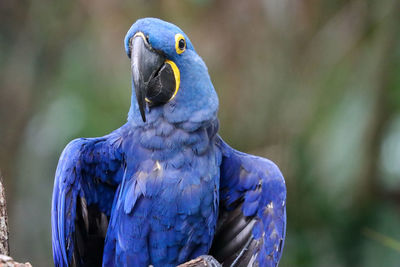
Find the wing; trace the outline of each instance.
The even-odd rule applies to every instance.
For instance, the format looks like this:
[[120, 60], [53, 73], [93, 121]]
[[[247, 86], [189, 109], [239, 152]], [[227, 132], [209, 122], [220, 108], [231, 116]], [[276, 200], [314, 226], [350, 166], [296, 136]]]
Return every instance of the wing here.
[[122, 176], [122, 154], [120, 150], [122, 138], [116, 131], [105, 137], [87, 139], [83, 138], [77, 139], [69, 143], [61, 155], [56, 172], [52, 203], [52, 237], [53, 255], [55, 266], [100, 266], [101, 264], [103, 246], [115, 192]]
[[216, 232], [210, 254], [225, 266], [277, 266], [280, 259], [284, 242], [286, 227], [286, 189], [285, 182], [277, 166], [272, 162], [266, 159], [242, 153], [231, 148], [219, 137], [218, 144], [221, 149], [223, 157], [220, 172], [221, 179], [220, 183], [220, 214]]

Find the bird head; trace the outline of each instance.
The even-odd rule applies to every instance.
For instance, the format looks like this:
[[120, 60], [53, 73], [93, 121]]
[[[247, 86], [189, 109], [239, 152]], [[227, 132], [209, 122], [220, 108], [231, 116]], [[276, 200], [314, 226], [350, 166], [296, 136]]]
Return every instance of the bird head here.
[[173, 24], [154, 18], [144, 18], [136, 21], [129, 30], [125, 38], [125, 50], [131, 62], [132, 80], [132, 88], [134, 92], [132, 96], [132, 104], [129, 117], [136, 121], [141, 117], [142, 123], [146, 123], [146, 118], [153, 119], [161, 114], [172, 122], [183, 122], [194, 116], [198, 120], [212, 119], [207, 117], [215, 116], [218, 108], [218, 99], [210, 79], [207, 68], [203, 61], [197, 54], [191, 42], [184, 32]]

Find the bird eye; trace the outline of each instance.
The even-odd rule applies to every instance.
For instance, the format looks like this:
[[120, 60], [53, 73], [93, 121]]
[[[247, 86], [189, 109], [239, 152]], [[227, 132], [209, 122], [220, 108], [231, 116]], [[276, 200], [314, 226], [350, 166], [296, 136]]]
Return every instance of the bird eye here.
[[185, 43], [184, 39], [180, 39], [179, 42], [179, 49], [183, 50], [185, 47]]
[[175, 37], [175, 45], [176, 51], [179, 55], [180, 54], [184, 52], [186, 48], [186, 44], [184, 36], [181, 34], [176, 34]]

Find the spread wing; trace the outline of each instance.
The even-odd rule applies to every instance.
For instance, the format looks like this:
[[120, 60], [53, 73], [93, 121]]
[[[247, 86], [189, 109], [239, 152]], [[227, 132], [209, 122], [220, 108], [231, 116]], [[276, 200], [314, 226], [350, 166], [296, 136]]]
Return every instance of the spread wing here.
[[284, 242], [286, 227], [286, 186], [281, 173], [274, 163], [266, 159], [242, 153], [231, 148], [219, 137], [219, 143], [222, 153], [222, 162], [220, 172], [221, 179], [220, 183], [220, 215], [214, 240], [210, 254], [225, 266], [277, 266], [280, 259]]
[[122, 138], [115, 132], [105, 137], [87, 139], [83, 138], [77, 139], [69, 143], [62, 153], [56, 171], [52, 203], [52, 237], [53, 255], [55, 266], [101, 266], [103, 246], [115, 192], [122, 176], [122, 154], [120, 150]]

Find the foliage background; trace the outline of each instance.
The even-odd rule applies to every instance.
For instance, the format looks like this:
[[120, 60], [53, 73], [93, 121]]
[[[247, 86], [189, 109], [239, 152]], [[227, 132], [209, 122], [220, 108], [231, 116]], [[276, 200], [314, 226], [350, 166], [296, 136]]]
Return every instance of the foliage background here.
[[235, 148], [270, 158], [278, 164], [286, 177], [288, 192], [288, 232], [281, 266], [400, 266], [400, 17], [398, 0], [344, 0], [265, 0], [243, 1], [228, 0], [114, 1], [62, 0], [16, 1], [0, 1], [0, 167], [5, 178], [9, 209], [11, 254], [20, 261], [30, 261], [35, 266], [52, 266], [50, 232], [50, 203], [54, 174], [58, 158], [64, 146], [73, 138], [104, 135], [123, 124], [126, 119], [131, 94], [129, 62], [124, 52], [122, 39], [130, 26], [139, 17], [153, 16], [178, 24], [189, 36], [208, 66], [211, 77], [220, 98], [221, 135]]

